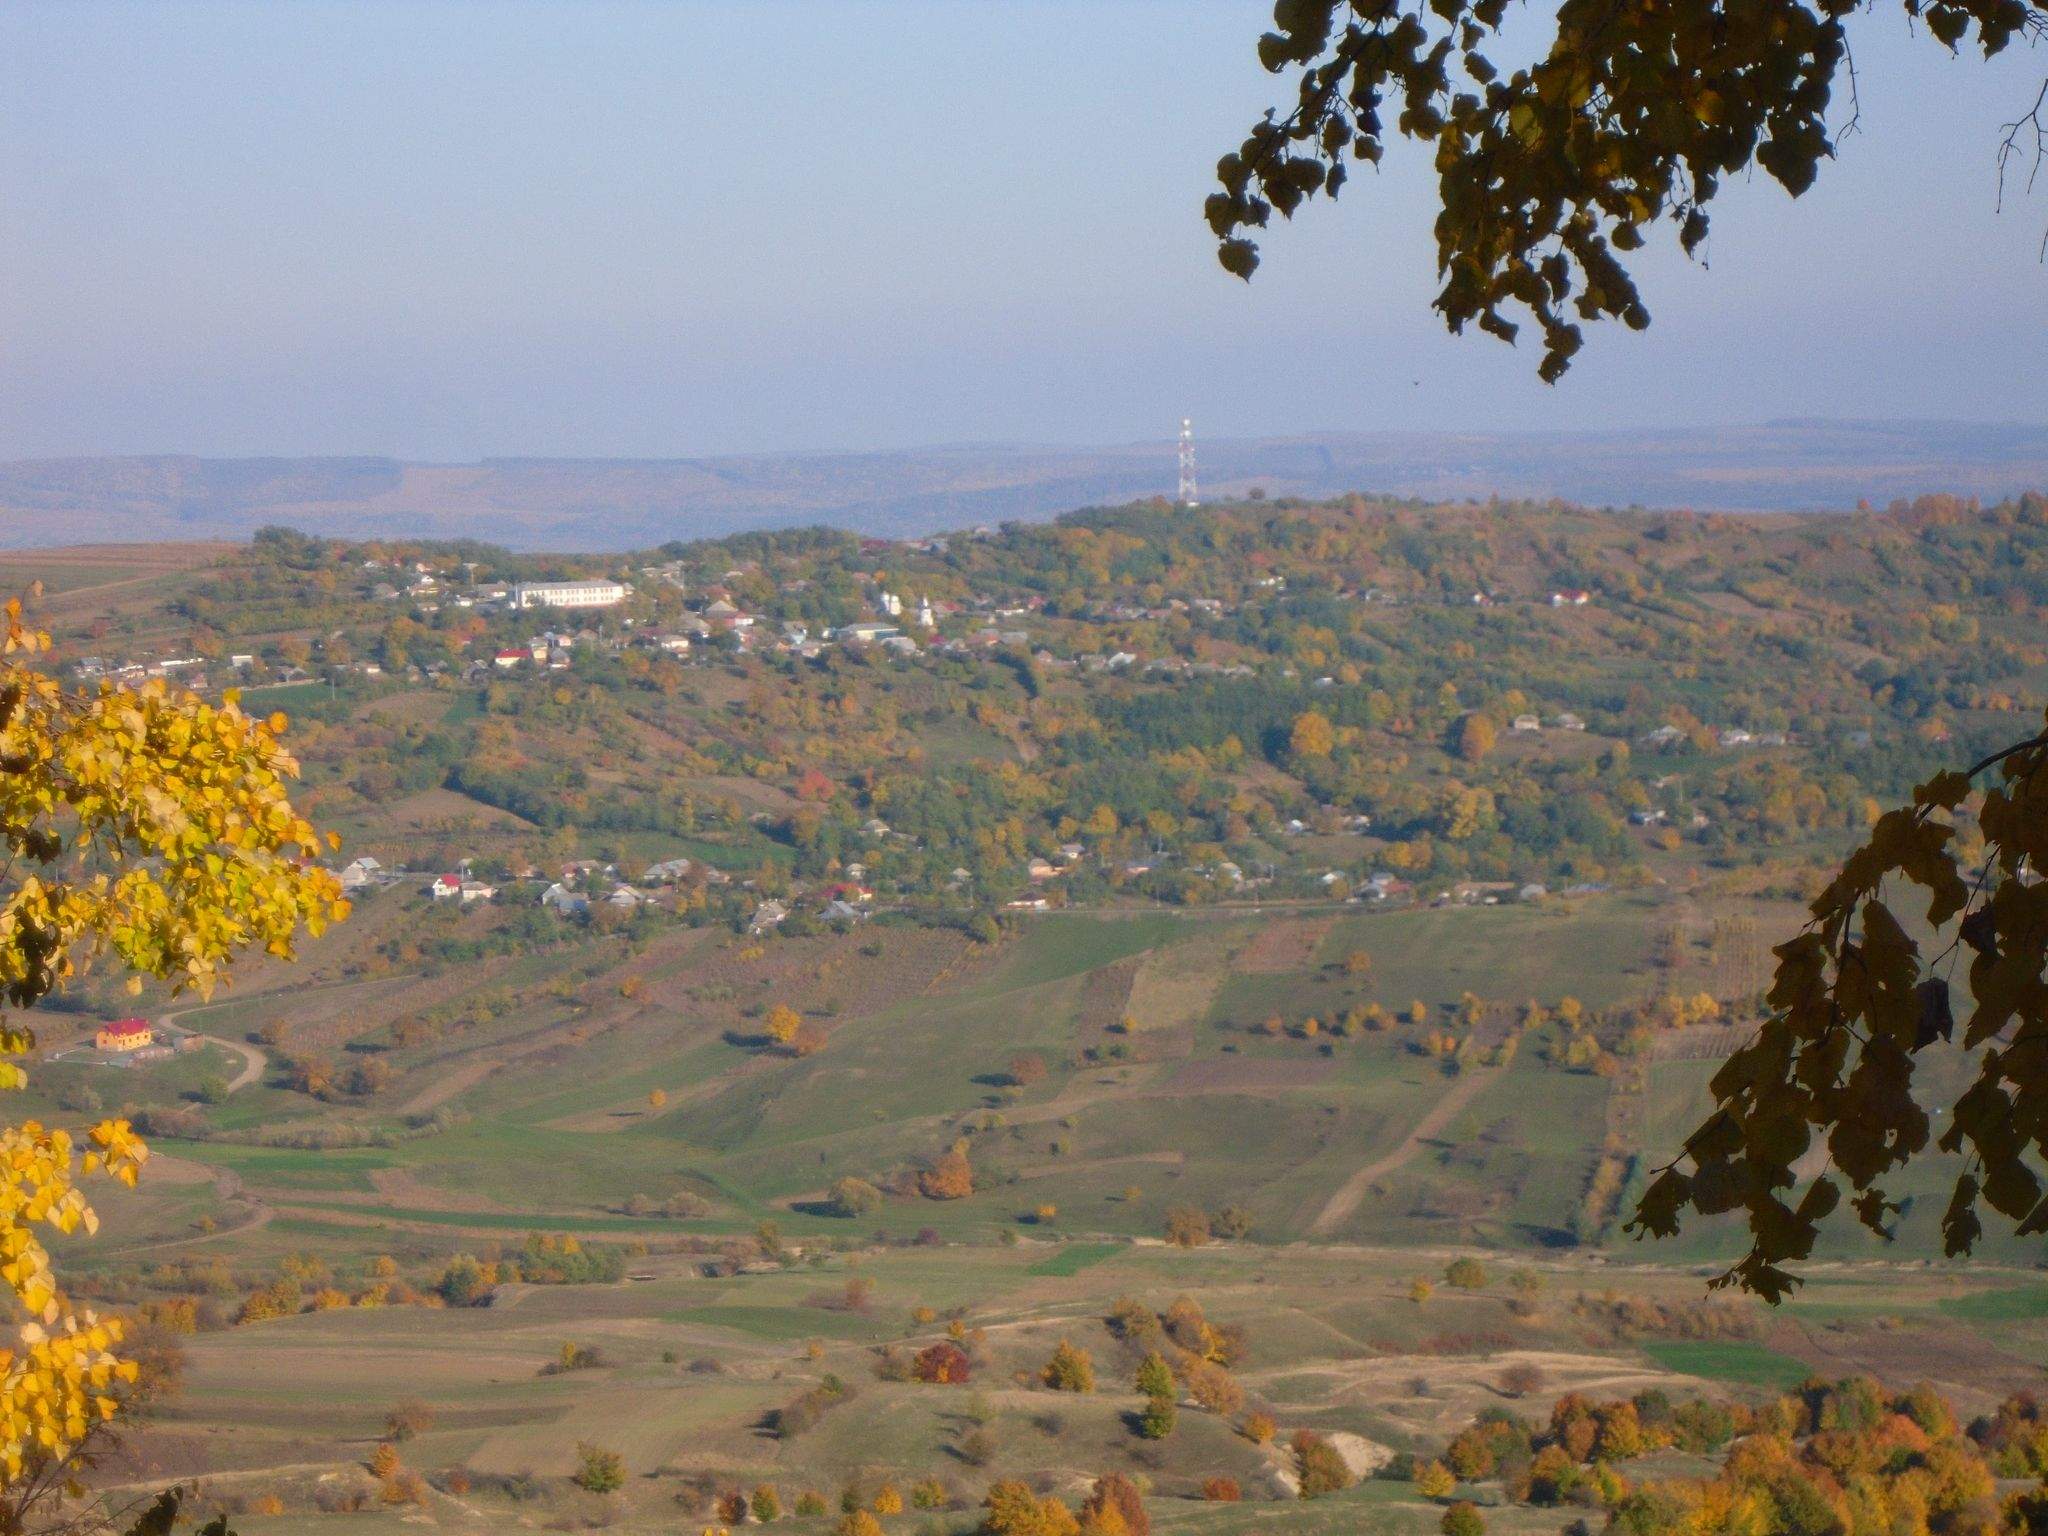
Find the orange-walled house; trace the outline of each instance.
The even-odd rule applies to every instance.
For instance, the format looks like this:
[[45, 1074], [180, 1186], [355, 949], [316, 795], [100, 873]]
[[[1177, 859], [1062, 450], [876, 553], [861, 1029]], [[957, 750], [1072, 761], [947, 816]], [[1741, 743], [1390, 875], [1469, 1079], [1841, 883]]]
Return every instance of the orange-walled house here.
[[100, 1050], [125, 1052], [137, 1050], [152, 1045], [154, 1032], [148, 1021], [138, 1018], [131, 1018], [112, 1022], [102, 1026], [96, 1034], [95, 1043]]

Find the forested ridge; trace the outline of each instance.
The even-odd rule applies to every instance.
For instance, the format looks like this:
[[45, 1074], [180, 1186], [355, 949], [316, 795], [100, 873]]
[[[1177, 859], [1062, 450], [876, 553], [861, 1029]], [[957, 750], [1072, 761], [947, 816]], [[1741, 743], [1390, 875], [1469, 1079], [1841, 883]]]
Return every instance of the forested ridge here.
[[[70, 636], [65, 656], [181, 648], [208, 659], [212, 683], [313, 682], [267, 693], [298, 720], [314, 806], [374, 852], [389, 805], [442, 788], [519, 818], [481, 845], [442, 849], [519, 865], [546, 848], [648, 862], [687, 843], [729, 870], [819, 881], [858, 861], [874, 889], [914, 903], [948, 890], [991, 905], [1026, 892], [1028, 861], [1080, 841], [1088, 856], [1062, 875], [1062, 900], [1212, 901], [1257, 872], [1304, 896], [1381, 871], [1409, 880], [1636, 881], [1671, 856], [1719, 863], [1838, 845], [1933, 768], [2009, 737], [2043, 676], [2039, 618], [2048, 594], [2048, 529], [2038, 497], [1986, 508], [1948, 497], [1837, 518], [1735, 518], [1512, 504], [1431, 506], [1354, 497], [1332, 503], [1248, 502], [1190, 511], [1152, 502], [907, 544], [804, 529], [599, 558], [517, 556], [481, 545], [338, 544], [270, 530], [120, 632]], [[634, 593], [602, 611], [508, 611], [456, 599], [510, 580], [621, 576]], [[550, 634], [558, 665], [499, 668], [490, 657]], [[880, 621], [904, 632], [896, 648], [845, 643], [845, 626]], [[425, 689], [446, 709], [365, 708], [381, 697]]]

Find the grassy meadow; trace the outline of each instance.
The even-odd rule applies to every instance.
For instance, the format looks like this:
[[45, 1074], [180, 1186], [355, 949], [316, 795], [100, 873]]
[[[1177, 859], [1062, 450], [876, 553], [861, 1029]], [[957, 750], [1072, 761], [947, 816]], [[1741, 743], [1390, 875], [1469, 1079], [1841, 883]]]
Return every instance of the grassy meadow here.
[[[999, 944], [890, 923], [763, 944], [708, 929], [603, 937], [455, 965], [371, 962], [383, 943], [442, 916], [397, 889], [374, 896], [292, 973], [257, 967], [234, 993], [178, 1020], [219, 1043], [125, 1074], [59, 1061], [37, 1072], [31, 1097], [192, 1110], [194, 1085], [262, 1055], [252, 1081], [203, 1107], [207, 1138], [164, 1137], [141, 1192], [107, 1197], [98, 1238], [66, 1240], [62, 1262], [115, 1300], [155, 1277], [236, 1289], [293, 1265], [359, 1288], [374, 1262], [425, 1286], [454, 1253], [514, 1254], [534, 1231], [626, 1247], [626, 1277], [611, 1285], [502, 1285], [488, 1307], [343, 1306], [185, 1338], [186, 1380], [127, 1453], [135, 1482], [190, 1474], [253, 1535], [600, 1524], [653, 1532], [705, 1521], [701, 1499], [729, 1487], [822, 1492], [835, 1514], [841, 1489], [939, 1478], [948, 1507], [906, 1514], [916, 1529], [964, 1529], [994, 1476], [1072, 1492], [1107, 1470], [1143, 1478], [1160, 1529], [1201, 1533], [1431, 1530], [1438, 1512], [1405, 1481], [1370, 1477], [1326, 1500], [1292, 1498], [1287, 1453], [1190, 1404], [1165, 1442], [1134, 1434], [1136, 1350], [1105, 1322], [1120, 1297], [1161, 1310], [1183, 1296], [1248, 1340], [1234, 1373], [1250, 1406], [1353, 1447], [1428, 1455], [1482, 1408], [1538, 1412], [1559, 1392], [1767, 1395], [1817, 1372], [1929, 1381], [1981, 1407], [2048, 1365], [2048, 1300], [2022, 1247], [1994, 1244], [1967, 1269], [1938, 1262], [1919, 1198], [1890, 1246], [1838, 1225], [1805, 1290], [1780, 1310], [1706, 1302], [1705, 1280], [1738, 1249], [1725, 1227], [1645, 1246], [1620, 1233], [1621, 1200], [1589, 1198], [1604, 1162], [1635, 1170], [1665, 1159], [1703, 1112], [1714, 1062], [1654, 1045], [1615, 1077], [1568, 1068], [1535, 1029], [1509, 1061], [1448, 1064], [1424, 1049], [1427, 1033], [1482, 998], [1481, 1036], [1507, 1038], [1524, 1002], [1607, 1001], [1686, 983], [1685, 960], [1653, 959], [1673, 905], [1650, 894], [1583, 898], [1568, 915], [1539, 907], [1050, 916], [1019, 922]], [[366, 1102], [319, 1103], [285, 1083], [278, 1059], [310, 1043], [342, 1060], [376, 1057], [391, 1080]], [[433, 1423], [399, 1448], [425, 1502], [388, 1509], [365, 1470], [395, 1403], [426, 1403]], [[975, 1379], [964, 1387], [891, 1379], [885, 1361], [938, 1340], [948, 1326], [973, 1343]], [[1245, 1237], [1183, 1249], [1162, 1241], [1169, 1210], [1229, 1208], [1249, 1223]], [[760, 1019], [780, 1003], [821, 1027], [825, 1048], [804, 1058], [767, 1048]], [[1037, 1372], [1062, 1338], [1095, 1357], [1096, 1393], [1051, 1393]], [[923, 1198], [915, 1173], [958, 1142], [975, 1172], [966, 1198]], [[624, 1457], [625, 1487], [602, 1497], [568, 1481], [585, 1441]], [[768, 1416], [832, 1378], [847, 1394], [795, 1436], [771, 1433]], [[1368, 1000], [1427, 1020], [1306, 1034]], [[826, 1193], [849, 1175], [885, 1192], [860, 1218], [831, 1214]], [[1566, 1514], [1501, 1505], [1491, 1530], [1559, 1531]], [[1485, 1284], [1460, 1290], [1443, 1273], [1461, 1255], [1479, 1259]], [[1204, 1502], [1204, 1480], [1235, 1478], [1242, 1503]], [[565, 1344], [594, 1350], [595, 1365], [558, 1370]]]

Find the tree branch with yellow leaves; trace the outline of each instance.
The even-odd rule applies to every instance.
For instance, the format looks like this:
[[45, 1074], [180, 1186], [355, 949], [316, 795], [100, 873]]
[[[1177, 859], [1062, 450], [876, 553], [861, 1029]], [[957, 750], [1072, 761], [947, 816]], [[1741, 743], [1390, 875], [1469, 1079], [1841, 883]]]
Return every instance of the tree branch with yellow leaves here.
[[[154, 681], [140, 689], [69, 690], [34, 665], [50, 638], [26, 625], [17, 600], [7, 604], [0, 648], [0, 837], [8, 858], [0, 888], [0, 1001], [17, 1011], [0, 1018], [0, 1087], [19, 1088], [26, 1080], [15, 1059], [33, 1049], [36, 1038], [19, 1013], [59, 989], [104, 955], [128, 969], [132, 992], [146, 975], [204, 996], [223, 980], [234, 957], [254, 945], [288, 958], [300, 932], [316, 934], [349, 911], [336, 878], [316, 861], [323, 841], [286, 796], [298, 766], [280, 743], [285, 717], [250, 718], [230, 695], [219, 705]], [[74, 1135], [30, 1120], [0, 1129], [0, 1296], [12, 1300], [14, 1341], [0, 1348], [0, 1534], [23, 1529], [28, 1506], [53, 1491], [42, 1470], [62, 1464], [93, 1429], [119, 1411], [119, 1383], [134, 1380], [135, 1366], [118, 1354], [119, 1322], [70, 1307], [38, 1230], [93, 1231], [97, 1220], [75, 1181], [101, 1173], [133, 1186], [149, 1153], [127, 1122], [115, 1118]]]

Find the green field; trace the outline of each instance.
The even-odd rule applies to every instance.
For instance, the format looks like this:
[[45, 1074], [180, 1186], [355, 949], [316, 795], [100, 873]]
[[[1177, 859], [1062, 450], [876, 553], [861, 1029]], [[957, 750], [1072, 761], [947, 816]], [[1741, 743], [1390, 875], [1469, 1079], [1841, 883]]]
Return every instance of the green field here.
[[[420, 921], [415, 899], [388, 891], [309, 953], [310, 986], [251, 989], [193, 1017], [226, 1038], [248, 1038], [277, 1020], [317, 1051], [382, 1060], [396, 1081], [372, 1100], [323, 1105], [281, 1087], [273, 1070], [203, 1115], [237, 1140], [190, 1143], [183, 1155], [235, 1176], [247, 1197], [311, 1220], [483, 1232], [554, 1228], [620, 1236], [744, 1232], [767, 1220], [794, 1234], [990, 1241], [1050, 1205], [1054, 1236], [1081, 1245], [1158, 1236], [1169, 1207], [1243, 1208], [1258, 1239], [1456, 1243], [1513, 1254], [1595, 1244], [1635, 1251], [1618, 1233], [1619, 1197], [1586, 1207], [1617, 1114], [1637, 1166], [1662, 1162], [1703, 1113], [1712, 1061], [1649, 1061], [1639, 1106], [1615, 1095], [1628, 1080], [1561, 1068], [1546, 1037], [1531, 1036], [1510, 1065], [1450, 1074], [1421, 1047], [1471, 993], [1490, 1000], [1481, 1039], [1508, 1033], [1523, 1003], [1633, 985], [1665, 910], [1649, 895], [1583, 899], [1569, 916], [1530, 906], [1315, 917], [1276, 951], [1243, 915], [1052, 915], [1025, 923], [991, 952], [910, 926], [779, 941], [755, 959], [731, 936], [682, 929], [639, 951], [602, 941], [491, 958], [475, 968], [356, 976], [321, 959], [346, 934], [357, 946]], [[857, 1224], [822, 1215], [817, 1198], [838, 1177], [901, 1181], [964, 1138], [976, 1172], [975, 1194], [961, 1201], [892, 1200]], [[1263, 1020], [1335, 1019], [1368, 1001], [1403, 1010], [1419, 996], [1429, 1021], [1349, 1037], [1264, 1034]], [[748, 1043], [766, 1002], [785, 996], [823, 1026], [828, 1048], [799, 1060]], [[1733, 1249], [1726, 1223], [1697, 1223], [1659, 1251], [1686, 1263], [1727, 1258]], [[1910, 1205], [1890, 1257], [1931, 1252], [1934, 1210], [1925, 1199]], [[1859, 1258], [1888, 1252], [1850, 1223], [1832, 1224], [1824, 1251]], [[379, 1144], [309, 1151], [248, 1140], [331, 1131]], [[422, 1043], [394, 1044], [394, 1024], [436, 1010], [457, 1020]], [[659, 1216], [660, 1203], [686, 1193], [709, 1208], [680, 1222]], [[1033, 1082], [1005, 1087], [1007, 1064], [1024, 1056], [1043, 1066]], [[461, 1012], [472, 989], [505, 998], [485, 1015]], [[627, 1001], [614, 978], [629, 967], [647, 985]], [[477, 927], [489, 916], [428, 913], [425, 920]], [[1341, 962], [1359, 949], [1373, 957], [1363, 981]], [[181, 1083], [165, 1076], [154, 1091], [176, 1101]]]
[[[228, 1040], [282, 1033], [288, 1047], [385, 1061], [392, 1082], [369, 1100], [316, 1102], [281, 1083], [273, 1054], [255, 1083], [197, 1113], [234, 1140], [160, 1141], [180, 1182], [106, 1200], [102, 1239], [64, 1241], [61, 1262], [114, 1284], [162, 1258], [234, 1297], [290, 1264], [351, 1295], [370, 1284], [373, 1254], [422, 1289], [457, 1252], [494, 1262], [543, 1232], [627, 1247], [625, 1283], [507, 1286], [488, 1308], [350, 1307], [202, 1333], [188, 1340], [190, 1396], [156, 1441], [170, 1457], [193, 1428], [233, 1440], [241, 1477], [286, 1508], [238, 1517], [249, 1536], [395, 1532], [388, 1510], [317, 1515], [320, 1481], [355, 1478], [393, 1402], [417, 1396], [436, 1419], [403, 1453], [434, 1485], [414, 1523], [613, 1523], [635, 1536], [671, 1528], [686, 1473], [830, 1493], [856, 1476], [940, 1473], [953, 1504], [920, 1521], [962, 1532], [995, 1474], [1076, 1486], [1107, 1469], [1145, 1475], [1156, 1525], [1192, 1536], [1426, 1536], [1439, 1516], [1406, 1483], [1368, 1480], [1332, 1500], [1294, 1500], [1275, 1478], [1287, 1462], [1193, 1405], [1163, 1447], [1133, 1436], [1131, 1378], [1141, 1352], [1104, 1321], [1121, 1297], [1163, 1310], [1184, 1296], [1250, 1341], [1233, 1373], [1249, 1406], [1365, 1448], [1429, 1452], [1501, 1397], [1504, 1362], [1533, 1362], [1542, 1393], [1725, 1393], [1753, 1401], [1823, 1370], [1937, 1374], [1943, 1344], [1968, 1337], [1971, 1373], [1940, 1384], [1976, 1412], [2048, 1359], [2048, 1296], [1996, 1241], [1969, 1270], [1934, 1263], [1929, 1212], [1909, 1207], [1891, 1249], [1838, 1223], [1823, 1250], [1842, 1259], [1777, 1314], [1714, 1318], [1727, 1337], [1696, 1337], [1708, 1266], [1735, 1251], [1725, 1223], [1649, 1247], [1616, 1236], [1622, 1194], [1589, 1211], [1587, 1192], [1611, 1161], [1662, 1159], [1704, 1111], [1714, 1060], [1632, 1058], [1611, 1075], [1569, 1068], [1544, 1027], [1520, 1032], [1521, 1001], [1574, 995], [1593, 1008], [1652, 984], [1646, 956], [1667, 909], [1651, 894], [1585, 899], [1570, 918], [1532, 907], [1394, 913], [1055, 915], [1020, 923], [996, 946], [897, 923], [756, 944], [714, 929], [533, 948], [458, 967], [350, 968], [367, 944], [450, 918], [387, 891], [306, 956], [312, 985], [256, 987], [191, 1019]], [[627, 1457], [630, 1486], [611, 1507], [568, 1484], [576, 1442], [590, 1437]], [[1511, 1060], [1439, 1061], [1426, 1036], [1462, 1023], [1467, 992], [1486, 999], [1475, 1039], [1519, 1042]], [[762, 1049], [758, 1020], [782, 1000], [825, 1031], [825, 1049], [803, 1058]], [[1160, 1241], [1170, 1210], [1247, 1217], [1250, 1239], [1178, 1249]], [[976, 1361], [968, 1389], [903, 1380], [914, 1353], [951, 1333]], [[853, 1392], [790, 1442], [765, 1433], [769, 1415], [830, 1378]], [[1093, 1355], [1097, 1393], [1053, 1394], [1039, 1374], [1062, 1339]], [[916, 1176], [959, 1142], [974, 1173], [964, 1198], [925, 1199]], [[1426, 1019], [1342, 1034], [1333, 1025], [1369, 1000], [1404, 1011], [1419, 997]], [[886, 1191], [862, 1217], [835, 1216], [823, 1196], [846, 1175]], [[1497, 1507], [1491, 1531], [1556, 1536], [1562, 1512]], [[197, 1058], [169, 1076], [120, 1080], [185, 1106]], [[1479, 1257], [1490, 1284], [1472, 1291], [1442, 1283], [1454, 1255]], [[1240, 1480], [1243, 1504], [1205, 1504], [1200, 1483], [1219, 1472]], [[324, 1149], [260, 1143], [323, 1133], [375, 1142]], [[83, 1069], [39, 1075], [30, 1097], [74, 1091]], [[998, 1447], [987, 1466], [961, 1452], [975, 1428]], [[566, 1344], [597, 1363], [555, 1370]]]
[[2048, 1318], [2048, 1288], [2038, 1286], [1979, 1292], [1966, 1296], [1944, 1299], [1939, 1306], [1944, 1315], [1969, 1322], [1988, 1323], [2033, 1321]]
[[1667, 1371], [1717, 1382], [1754, 1387], [1788, 1388], [1815, 1374], [1812, 1368], [1754, 1342], [1673, 1340], [1645, 1343], [1643, 1351]]
[[1115, 1257], [1124, 1251], [1124, 1245], [1112, 1243], [1078, 1243], [1067, 1245], [1054, 1255], [1036, 1262], [1028, 1268], [1027, 1273], [1036, 1276], [1072, 1276]]
[[662, 1322], [729, 1330], [762, 1342], [790, 1342], [817, 1337], [851, 1340], [874, 1340], [882, 1336], [881, 1328], [862, 1317], [845, 1313], [806, 1308], [730, 1304], [694, 1307], [662, 1315]]

